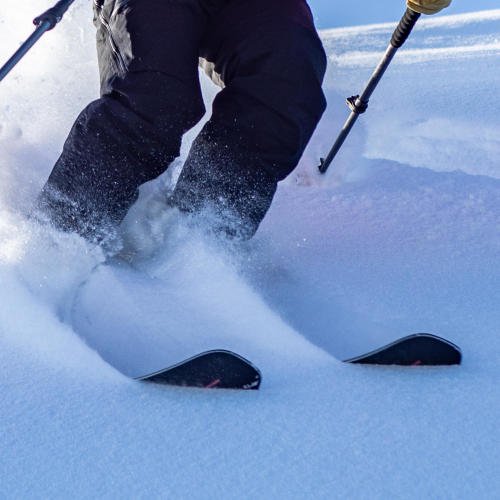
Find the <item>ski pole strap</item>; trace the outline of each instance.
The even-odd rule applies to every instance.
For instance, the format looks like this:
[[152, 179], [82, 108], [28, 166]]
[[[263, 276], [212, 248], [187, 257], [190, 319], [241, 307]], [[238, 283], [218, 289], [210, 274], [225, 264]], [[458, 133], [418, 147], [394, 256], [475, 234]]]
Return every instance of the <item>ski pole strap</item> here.
[[407, 39], [421, 14], [414, 11], [408, 8], [400, 21], [396, 29], [393, 34], [390, 42], [393, 47], [397, 49], [403, 45]]
[[34, 19], [33, 22], [36, 26], [39, 26], [46, 22], [46, 31], [53, 29], [56, 25], [62, 18], [74, 0], [59, 0], [57, 4], [39, 16]]

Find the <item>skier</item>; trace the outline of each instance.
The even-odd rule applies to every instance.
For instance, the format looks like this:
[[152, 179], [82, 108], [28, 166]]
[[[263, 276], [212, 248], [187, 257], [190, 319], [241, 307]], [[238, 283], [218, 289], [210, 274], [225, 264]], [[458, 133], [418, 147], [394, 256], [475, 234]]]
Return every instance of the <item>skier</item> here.
[[[97, 29], [97, 45], [100, 76], [100, 98], [87, 106], [78, 117], [65, 143], [63, 150], [38, 200], [37, 211], [59, 230], [76, 232], [93, 241], [101, 241], [116, 229], [137, 197], [140, 185], [161, 175], [179, 154], [182, 135], [199, 121], [205, 112], [197, 71], [198, 63], [222, 89], [215, 98], [211, 118], [194, 141], [176, 186], [167, 203], [183, 212], [199, 213], [208, 207], [217, 215], [212, 227], [216, 232], [244, 240], [252, 236], [269, 208], [278, 183], [295, 168], [326, 106], [321, 87], [326, 67], [326, 58], [306, 0], [94, 0], [94, 23]], [[451, 0], [408, 0], [408, 6], [419, 13], [433, 14], [448, 6]]]

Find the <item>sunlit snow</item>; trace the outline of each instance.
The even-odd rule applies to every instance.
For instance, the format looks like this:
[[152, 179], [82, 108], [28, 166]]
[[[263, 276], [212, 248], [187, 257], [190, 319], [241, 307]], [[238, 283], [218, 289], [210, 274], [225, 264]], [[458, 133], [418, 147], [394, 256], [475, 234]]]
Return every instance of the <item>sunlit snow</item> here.
[[[227, 249], [164, 215], [161, 201], [183, 162], [177, 161], [170, 172], [142, 189], [141, 198], [124, 224], [131, 240], [144, 242], [132, 269], [103, 266], [104, 254], [74, 235], [55, 233], [26, 219], [29, 208], [47, 177], [76, 114], [99, 93], [90, 2], [76, 3], [59, 26], [47, 35], [0, 85], [0, 348], [2, 398], [0, 404], [0, 496], [7, 498], [494, 498], [499, 495], [500, 345], [500, 125], [498, 96], [500, 76], [500, 10], [421, 19], [406, 45], [401, 49], [345, 145], [325, 177], [317, 172], [318, 159], [325, 156], [348, 114], [344, 98], [360, 92], [388, 44], [394, 25], [386, 24], [325, 30], [322, 35], [330, 62], [324, 86], [329, 107], [296, 172], [280, 186], [275, 202], [253, 241]], [[161, 368], [164, 360], [211, 347], [238, 349], [258, 365], [264, 376], [260, 391], [211, 391], [145, 385], [126, 377]], [[339, 361], [417, 331], [433, 332], [461, 345], [465, 359], [461, 367], [411, 369], [351, 366]], [[2, 0], [0, 60], [5, 60], [32, 31], [29, 20], [48, 6], [43, 0]], [[217, 89], [202, 77], [208, 109]], [[199, 126], [184, 138], [183, 158]]]

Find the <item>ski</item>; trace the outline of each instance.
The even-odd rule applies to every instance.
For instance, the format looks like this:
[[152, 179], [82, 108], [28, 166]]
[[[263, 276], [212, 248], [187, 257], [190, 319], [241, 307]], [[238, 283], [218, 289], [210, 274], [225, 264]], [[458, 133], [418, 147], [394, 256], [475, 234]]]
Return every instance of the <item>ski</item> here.
[[262, 378], [260, 371], [249, 361], [233, 352], [225, 350], [210, 350], [159, 371], [140, 377], [135, 380], [160, 384], [202, 388], [257, 390], [260, 385]]
[[427, 333], [417, 333], [399, 339], [382, 347], [357, 357], [344, 360], [345, 363], [362, 364], [387, 365], [416, 366], [424, 366], [457, 365], [461, 363], [462, 355], [459, 347], [446, 339]]
[[[168, 385], [212, 389], [210, 388], [227, 389], [255, 390], [259, 388], [262, 378], [260, 371], [249, 361], [234, 352], [226, 350], [212, 350], [206, 351], [159, 371], [136, 378], [138, 381]], [[419, 333], [404, 337], [368, 353], [344, 360], [344, 362], [354, 364], [390, 365], [411, 366], [433, 366], [456, 365], [461, 363], [462, 355], [459, 347], [446, 339], [427, 333]]]

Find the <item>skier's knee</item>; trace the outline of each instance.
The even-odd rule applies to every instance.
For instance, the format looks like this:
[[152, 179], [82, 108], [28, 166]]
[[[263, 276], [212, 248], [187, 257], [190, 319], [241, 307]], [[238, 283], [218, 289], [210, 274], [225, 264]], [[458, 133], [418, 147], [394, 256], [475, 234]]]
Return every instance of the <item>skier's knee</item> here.
[[198, 81], [192, 82], [183, 81], [161, 72], [146, 71], [128, 73], [122, 77], [114, 79], [106, 95], [118, 101], [126, 108], [131, 111], [139, 118], [146, 121], [157, 128], [159, 132], [174, 133], [182, 134], [196, 124], [205, 113], [205, 109]]
[[294, 40], [291, 50], [283, 48], [282, 57], [287, 54], [288, 60], [282, 60], [281, 64], [277, 64], [278, 71], [266, 82], [269, 87], [267, 94], [280, 97], [272, 98], [268, 103], [270, 118], [267, 122], [269, 135], [273, 129], [277, 138], [276, 146], [282, 155], [278, 162], [277, 176], [281, 179], [290, 173], [299, 161], [326, 107], [326, 100], [322, 90], [322, 84], [326, 68], [326, 56], [320, 41], [315, 33], [297, 25], [288, 25], [284, 42]]
[[258, 152], [266, 166], [278, 180], [285, 178], [297, 164], [326, 107], [326, 101], [321, 87], [326, 67], [326, 57], [321, 42], [314, 31], [294, 22], [283, 21], [271, 31], [268, 40], [252, 39], [251, 50], [236, 63], [228, 62], [225, 74], [232, 75], [224, 81], [226, 85], [214, 102], [212, 120], [219, 125], [224, 125], [243, 139], [239, 142], [253, 153]]

